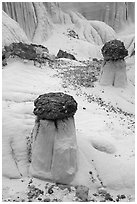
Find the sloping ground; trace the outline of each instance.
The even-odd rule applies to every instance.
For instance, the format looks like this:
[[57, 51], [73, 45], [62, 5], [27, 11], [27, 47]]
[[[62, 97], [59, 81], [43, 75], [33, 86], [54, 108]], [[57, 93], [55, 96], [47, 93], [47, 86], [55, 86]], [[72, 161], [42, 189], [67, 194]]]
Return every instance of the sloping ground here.
[[[100, 87], [96, 81], [93, 87], [86, 88], [80, 86], [76, 88], [67, 83], [67, 77], [65, 87], [64, 86], [64, 79], [60, 78], [59, 73], [68, 67], [68, 72], [73, 68], [79, 69], [82, 73], [82, 63], [74, 63], [75, 66], [71, 67], [69, 61], [65, 60], [66, 66], [59, 65], [61, 69], [57, 71], [56, 67], [50, 68], [46, 66], [41, 69], [34, 67], [31, 63], [25, 64], [20, 61], [16, 61], [12, 60], [3, 70], [3, 138], [2, 143], [3, 149], [3, 200], [20, 201], [23, 199], [26, 201], [33, 199], [28, 198], [29, 186], [32, 184], [40, 189], [46, 189], [45, 185], [52, 186], [52, 183], [33, 179], [31, 180], [28, 176], [29, 169], [28, 152], [28, 147], [27, 143], [34, 125], [33, 104], [34, 99], [39, 95], [44, 93], [51, 92], [62, 91], [71, 95], [75, 98], [78, 103], [78, 110], [75, 116], [77, 139], [79, 151], [78, 156], [78, 171], [72, 185], [81, 185], [88, 186], [90, 190], [89, 195], [89, 200], [100, 201], [104, 199], [99, 193], [99, 188], [102, 187], [106, 192], [110, 193], [112, 198], [116, 201], [118, 194], [123, 194], [126, 201], [134, 201], [134, 166], [135, 162], [134, 157], [134, 108], [134, 85], [133, 81], [134, 69], [134, 65], [133, 58], [127, 61], [127, 68], [129, 75], [128, 85], [126, 89], [122, 89], [110, 87]], [[76, 189], [71, 187], [70, 191], [66, 190], [62, 190], [54, 184], [53, 193], [47, 193], [46, 196], [52, 201], [77, 201]], [[33, 201], [38, 199], [38, 195]], [[18, 178], [16, 179], [9, 179], [10, 178]], [[72, 80], [73, 85], [73, 77]]]
[[27, 37], [25, 33], [22, 28], [21, 28], [17, 22], [12, 19], [4, 12], [2, 12], [2, 44], [3, 46], [8, 45], [9, 45], [13, 42], [22, 42], [27, 43], [29, 42]]
[[[73, 31], [75, 30], [75, 26], [71, 25], [69, 27], [67, 26], [61, 26], [57, 25], [59, 26], [54, 26], [54, 31], [52, 35], [47, 41], [43, 42], [43, 45], [47, 47], [48, 47], [50, 53], [57, 55], [57, 54], [60, 48], [61, 49], [70, 53], [74, 55], [77, 60], [82, 60], [92, 58], [102, 58], [102, 55], [100, 51], [101, 46], [96, 45], [81, 39], [74, 38], [73, 36], [69, 36], [69, 30]], [[75, 32], [76, 34], [78, 33], [76, 32]], [[79, 33], [78, 34], [79, 36]]]

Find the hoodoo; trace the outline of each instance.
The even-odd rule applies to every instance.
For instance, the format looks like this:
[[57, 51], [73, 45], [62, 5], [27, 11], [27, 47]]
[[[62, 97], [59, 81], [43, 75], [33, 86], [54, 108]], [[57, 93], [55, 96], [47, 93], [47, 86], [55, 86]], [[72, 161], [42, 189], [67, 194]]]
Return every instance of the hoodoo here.
[[120, 87], [122, 88], [126, 86], [127, 82], [126, 67], [126, 63], [124, 58], [128, 55], [128, 51], [125, 48], [124, 43], [118, 40], [113, 40], [106, 43], [105, 44], [102, 48], [102, 51], [101, 49], [104, 59], [104, 61], [102, 67], [100, 79], [100, 85], [107, 85], [107, 86], [111, 85], [116, 87]]
[[43, 179], [49, 179], [56, 182], [60, 183], [64, 183], [66, 184], [71, 182], [77, 171], [77, 150], [76, 133], [75, 128], [74, 115], [77, 109], [77, 103], [72, 96], [59, 92], [55, 93], [51, 93], [40, 95], [34, 102], [35, 107], [34, 109], [34, 113], [36, 116], [35, 126], [34, 127], [33, 134], [32, 157], [30, 169], [31, 176], [37, 177]]

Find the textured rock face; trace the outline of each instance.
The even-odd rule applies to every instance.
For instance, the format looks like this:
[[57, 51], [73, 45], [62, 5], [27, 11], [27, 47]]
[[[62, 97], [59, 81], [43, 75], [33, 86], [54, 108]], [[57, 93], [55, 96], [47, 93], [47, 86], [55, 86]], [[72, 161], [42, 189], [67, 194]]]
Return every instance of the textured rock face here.
[[[44, 42], [51, 36], [54, 31], [54, 26], [55, 24], [59, 24], [63, 26], [66, 25], [70, 26], [75, 26], [76, 29], [80, 35], [80, 39], [83, 39], [94, 44], [95, 42], [98, 46], [99, 45], [109, 40], [111, 40], [115, 38], [115, 33], [112, 28], [103, 23], [103, 27], [107, 27], [105, 28], [107, 29], [101, 28], [101, 32], [98, 32], [99, 28], [96, 31], [96, 28], [79, 13], [70, 11], [69, 13], [63, 12], [60, 7], [59, 3], [41, 2], [38, 3], [34, 2], [3, 2], [3, 10], [13, 19], [19, 23], [21, 27], [24, 31], [29, 39], [30, 40], [36, 43], [42, 44]], [[97, 28], [98, 27], [102, 27], [98, 24]], [[93, 24], [95, 24], [94, 21]]]
[[18, 22], [21, 28], [23, 29], [27, 36], [29, 40], [33, 41], [34, 42], [41, 43], [41, 42], [46, 40], [51, 33], [52, 27], [51, 22], [48, 17], [47, 13], [43, 4], [42, 3], [26, 2], [4, 2], [2, 6], [3, 6], [3, 10], [13, 19], [17, 22]]
[[21, 29], [19, 24], [8, 16], [5, 12], [2, 12], [2, 46], [8, 45], [7, 46], [14, 42], [23, 42], [28, 43], [29, 40], [28, 39], [24, 31], [22, 30], [24, 29]]
[[67, 118], [72, 117], [75, 113], [77, 109], [77, 103], [73, 98], [72, 96], [59, 92], [55, 93], [51, 93], [40, 95], [34, 102], [35, 107], [34, 110], [34, 114], [38, 117], [39, 121], [40, 119], [45, 120], [55, 120]]
[[124, 59], [128, 54], [128, 50], [125, 49], [124, 43], [118, 40], [111, 40], [113, 41], [106, 42], [104, 46], [103, 46], [101, 50], [104, 58], [106, 60], [117, 60], [121, 59], [125, 60]]
[[44, 63], [46, 63], [47, 60], [52, 61], [52, 60], [49, 53], [47, 48], [43, 46], [34, 44], [29, 44], [20, 42], [18, 43], [12, 43], [8, 46], [4, 46], [4, 48], [2, 50], [2, 58], [3, 66], [7, 65], [7, 61], [9, 58], [10, 57], [19, 57], [20, 59], [27, 60], [33, 60], [35, 66], [35, 62], [37, 62], [41, 64]]
[[35, 11], [35, 7], [33, 3], [29, 2], [25, 3], [27, 2], [4, 2], [2, 5], [3, 11], [4, 11], [13, 19], [17, 22], [18, 22], [20, 26], [25, 32], [29, 39], [32, 39], [36, 28], [38, 23], [38, 20]]

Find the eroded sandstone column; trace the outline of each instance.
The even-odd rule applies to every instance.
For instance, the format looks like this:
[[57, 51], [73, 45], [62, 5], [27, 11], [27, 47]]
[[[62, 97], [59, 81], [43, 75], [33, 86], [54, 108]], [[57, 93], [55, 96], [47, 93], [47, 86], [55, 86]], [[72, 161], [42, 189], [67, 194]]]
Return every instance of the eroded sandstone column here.
[[35, 107], [34, 110], [34, 114], [36, 115], [36, 119], [33, 134], [32, 159], [30, 168], [30, 172], [32, 176], [37, 177], [43, 179], [49, 179], [61, 183], [68, 183], [72, 181], [74, 176], [77, 171], [77, 150], [76, 133], [75, 128], [74, 115], [77, 109], [77, 103], [72, 96], [60, 92], [58, 93], [52, 93], [44, 94], [38, 97], [34, 102]]

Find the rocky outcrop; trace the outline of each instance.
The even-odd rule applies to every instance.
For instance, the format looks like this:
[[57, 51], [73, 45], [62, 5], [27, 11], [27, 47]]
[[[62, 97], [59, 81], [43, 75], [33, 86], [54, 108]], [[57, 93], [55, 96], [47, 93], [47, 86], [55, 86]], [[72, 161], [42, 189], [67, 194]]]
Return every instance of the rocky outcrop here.
[[4, 47], [2, 51], [2, 58], [3, 66], [7, 65], [7, 60], [11, 57], [19, 57], [21, 59], [26, 60], [30, 60], [34, 61], [34, 66], [36, 62], [41, 63], [39, 64], [46, 63], [46, 61], [52, 61], [52, 57], [51, 57], [47, 48], [41, 45], [33, 44], [28, 44], [20, 42], [18, 43], [12, 43], [8, 46], [4, 46]]

